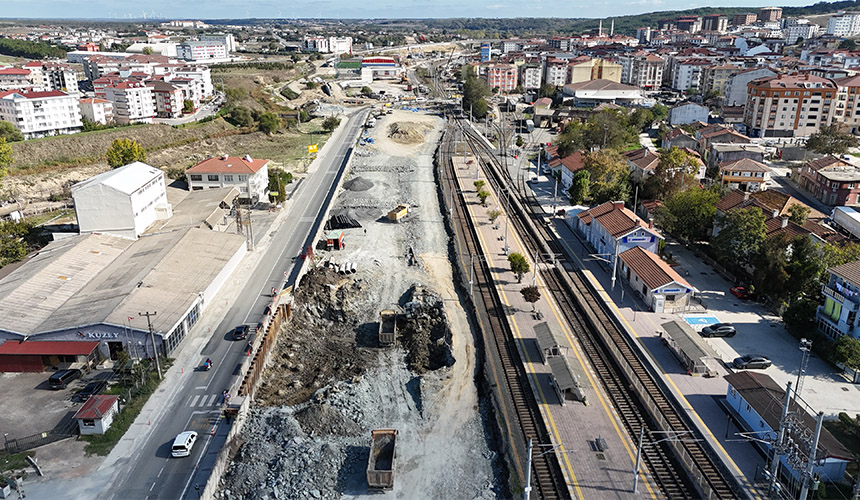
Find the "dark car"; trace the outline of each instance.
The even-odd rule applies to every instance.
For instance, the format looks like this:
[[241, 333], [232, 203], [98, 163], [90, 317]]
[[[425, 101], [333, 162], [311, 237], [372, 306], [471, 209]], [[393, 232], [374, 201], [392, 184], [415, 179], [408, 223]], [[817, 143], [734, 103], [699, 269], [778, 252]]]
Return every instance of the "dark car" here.
[[709, 325], [703, 328], [700, 333], [704, 337], [733, 337], [736, 333], [735, 327], [730, 323], [717, 323], [715, 324]]
[[49, 385], [51, 388], [56, 390], [65, 389], [70, 382], [82, 376], [82, 372], [77, 369], [70, 369], [66, 370], [61, 370], [51, 375], [48, 380]]
[[735, 368], [742, 369], [764, 369], [769, 367], [772, 365], [772, 361], [763, 356], [754, 354], [750, 354], [737, 358], [733, 362]]
[[250, 327], [247, 325], [242, 325], [237, 327], [236, 327], [232, 333], [232, 340], [243, 340], [247, 339]]
[[107, 386], [107, 382], [104, 380], [93, 380], [86, 385], [83, 389], [74, 395], [73, 400], [80, 402], [84, 402], [89, 399], [90, 396], [98, 394], [104, 390]]

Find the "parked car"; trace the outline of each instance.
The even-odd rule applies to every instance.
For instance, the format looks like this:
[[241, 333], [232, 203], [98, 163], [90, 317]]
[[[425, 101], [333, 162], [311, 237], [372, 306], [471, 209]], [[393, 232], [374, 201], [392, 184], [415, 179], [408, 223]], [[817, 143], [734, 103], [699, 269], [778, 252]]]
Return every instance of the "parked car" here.
[[703, 328], [700, 333], [702, 337], [733, 337], [736, 333], [735, 327], [730, 323], [714, 323], [716, 324], [709, 325]]
[[104, 390], [107, 386], [107, 382], [104, 380], [93, 380], [88, 383], [84, 388], [73, 396], [73, 400], [79, 402], [84, 402], [88, 400], [90, 396], [98, 394]]
[[749, 354], [738, 358], [733, 361], [735, 368], [740, 369], [766, 369], [772, 365], [772, 361], [763, 356], [755, 354]]
[[82, 376], [82, 372], [77, 369], [70, 369], [66, 370], [61, 370], [51, 375], [48, 380], [49, 385], [51, 388], [56, 390], [65, 389], [70, 382]]
[[240, 325], [233, 330], [232, 337], [233, 340], [243, 340], [247, 339], [248, 334], [250, 327], [247, 325]]
[[753, 298], [753, 293], [749, 291], [746, 287], [740, 286], [730, 287], [730, 293], [738, 298], [742, 300], [747, 300]]

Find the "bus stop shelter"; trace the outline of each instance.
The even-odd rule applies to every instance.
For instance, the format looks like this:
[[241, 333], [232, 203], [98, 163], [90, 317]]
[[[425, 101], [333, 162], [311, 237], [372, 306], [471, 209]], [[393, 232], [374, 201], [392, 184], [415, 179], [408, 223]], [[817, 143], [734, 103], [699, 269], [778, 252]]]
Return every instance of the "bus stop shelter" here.
[[696, 376], [700, 375], [713, 376], [717, 374], [717, 355], [701, 338], [699, 334], [684, 322], [674, 320], [662, 324], [664, 335], [660, 335], [663, 340], [690, 375]]
[[536, 337], [537, 346], [540, 353], [544, 365], [546, 365], [550, 357], [559, 356], [565, 356], [568, 352], [568, 347], [558, 337], [556, 333], [549, 326], [547, 322], [542, 322], [534, 325], [534, 330]]

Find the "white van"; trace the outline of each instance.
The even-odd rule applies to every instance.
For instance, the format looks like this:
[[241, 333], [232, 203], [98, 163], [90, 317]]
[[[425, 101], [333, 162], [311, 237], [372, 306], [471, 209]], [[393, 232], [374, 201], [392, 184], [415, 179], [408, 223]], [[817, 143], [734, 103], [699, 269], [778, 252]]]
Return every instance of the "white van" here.
[[185, 457], [190, 455], [194, 444], [196, 441], [198, 434], [194, 431], [184, 431], [176, 436], [172, 445], [172, 457]]

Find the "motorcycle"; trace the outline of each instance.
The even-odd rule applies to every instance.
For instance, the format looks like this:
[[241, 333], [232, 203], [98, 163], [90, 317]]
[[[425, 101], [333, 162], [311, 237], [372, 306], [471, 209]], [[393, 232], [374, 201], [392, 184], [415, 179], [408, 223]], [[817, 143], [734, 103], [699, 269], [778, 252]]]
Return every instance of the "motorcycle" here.
[[208, 371], [210, 370], [212, 366], [212, 362], [208, 359], [203, 363], [202, 368], [204, 371]]

